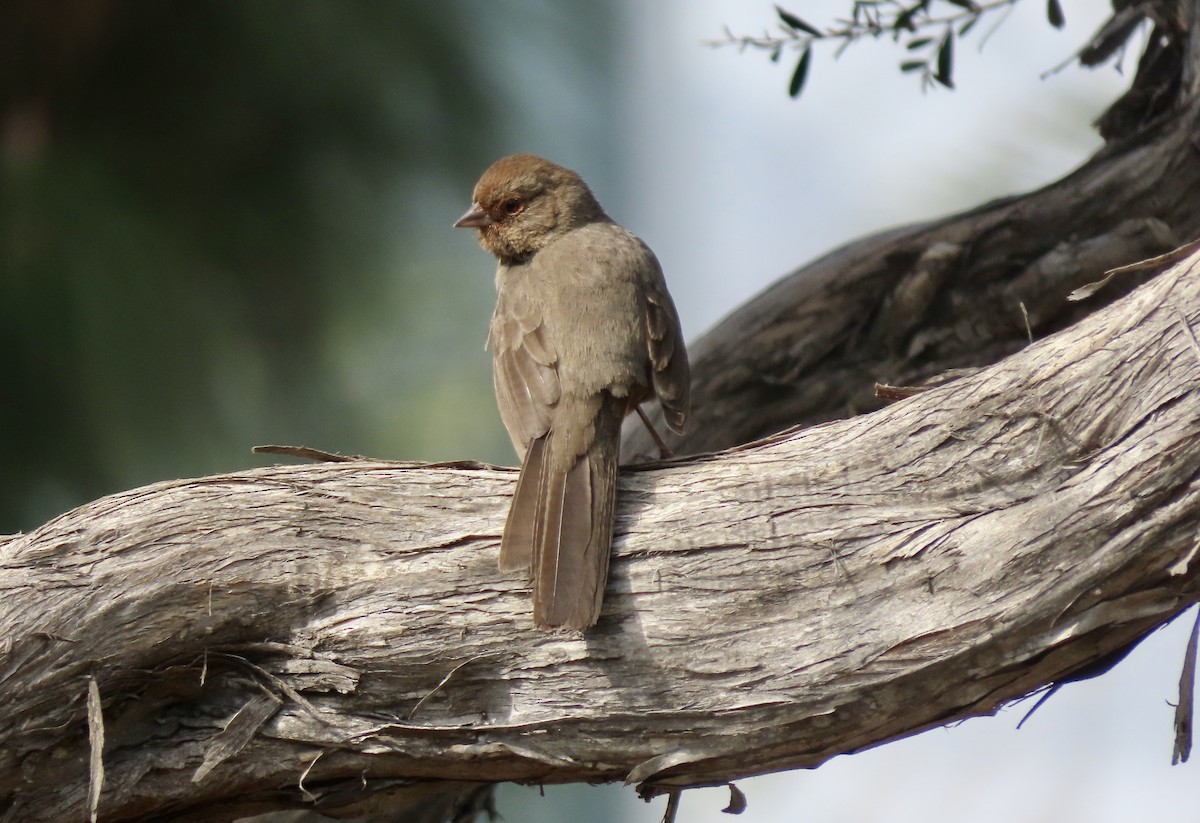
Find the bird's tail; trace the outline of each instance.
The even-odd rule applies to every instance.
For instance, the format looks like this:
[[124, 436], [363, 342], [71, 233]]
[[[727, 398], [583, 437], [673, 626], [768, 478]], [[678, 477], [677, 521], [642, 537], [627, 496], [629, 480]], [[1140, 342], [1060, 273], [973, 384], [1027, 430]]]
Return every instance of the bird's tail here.
[[579, 630], [592, 626], [599, 618], [609, 565], [615, 509], [620, 427], [626, 404], [625, 398], [612, 398], [606, 392], [598, 403], [587, 431], [554, 430], [531, 444], [523, 464], [502, 542], [501, 568], [516, 568], [532, 563], [534, 625], [546, 628], [560, 627]]

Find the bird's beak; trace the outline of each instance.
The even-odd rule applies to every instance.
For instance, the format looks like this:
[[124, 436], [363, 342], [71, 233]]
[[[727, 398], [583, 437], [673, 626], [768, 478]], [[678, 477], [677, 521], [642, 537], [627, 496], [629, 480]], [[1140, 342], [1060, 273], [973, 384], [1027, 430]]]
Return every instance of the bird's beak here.
[[492, 224], [491, 218], [482, 210], [478, 204], [473, 203], [469, 210], [453, 224], [453, 227], [480, 228]]

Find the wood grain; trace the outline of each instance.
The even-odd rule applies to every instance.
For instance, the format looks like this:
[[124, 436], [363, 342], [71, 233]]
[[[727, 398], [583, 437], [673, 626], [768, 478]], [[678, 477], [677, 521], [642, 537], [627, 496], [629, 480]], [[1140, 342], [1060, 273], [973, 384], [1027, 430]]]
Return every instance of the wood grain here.
[[538, 632], [530, 626], [524, 580], [497, 576], [494, 556], [516, 472], [479, 466], [364, 462], [282, 467], [159, 484], [98, 500], [0, 545], [0, 705], [0, 807], [11, 820], [82, 819], [88, 784], [87, 677], [95, 677], [103, 698], [105, 783], [100, 820], [132, 820], [158, 813], [185, 820], [218, 820], [291, 803], [334, 813], [361, 813], [363, 803], [494, 781], [634, 780], [649, 793], [805, 765], [997, 707], [1123, 647], [1196, 600], [1195, 538], [1200, 520], [1200, 361], [1181, 320], [1200, 325], [1200, 257], [1196, 255], [1107, 309], [978, 373], [866, 415], [809, 428], [727, 453], [623, 473], [611, 585], [600, 624], [584, 636]]

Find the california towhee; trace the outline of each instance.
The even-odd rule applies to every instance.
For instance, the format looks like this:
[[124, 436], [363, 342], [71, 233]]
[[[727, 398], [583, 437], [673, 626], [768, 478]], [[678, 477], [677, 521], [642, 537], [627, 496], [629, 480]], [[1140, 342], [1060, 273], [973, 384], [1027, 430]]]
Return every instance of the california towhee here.
[[642, 402], [658, 395], [669, 428], [682, 434], [689, 411], [689, 369], [678, 318], [656, 257], [642, 241], [609, 218], [578, 174], [536, 156], [524, 154], [499, 159], [485, 172], [474, 189], [472, 207], [453, 225], [478, 229], [479, 244], [498, 258], [497, 303], [489, 330], [499, 414], [523, 463], [501, 542], [500, 569], [532, 568], [534, 624], [540, 627], [588, 628], [598, 620], [607, 576], [613, 529], [621, 421]]

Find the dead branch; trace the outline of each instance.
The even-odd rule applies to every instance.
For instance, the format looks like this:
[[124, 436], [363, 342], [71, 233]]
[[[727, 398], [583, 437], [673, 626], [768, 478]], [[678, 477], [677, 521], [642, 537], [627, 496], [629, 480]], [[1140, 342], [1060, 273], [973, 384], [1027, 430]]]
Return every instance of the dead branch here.
[[998, 707], [1121, 649], [1195, 601], [1200, 498], [1200, 362], [1185, 325], [1200, 324], [1199, 254], [1086, 320], [973, 375], [915, 395], [876, 413], [817, 426], [727, 453], [624, 474], [612, 578], [601, 623], [583, 637], [534, 631], [523, 581], [498, 575], [495, 551], [515, 473], [508, 469], [359, 462], [275, 468], [159, 484], [104, 498], [0, 544], [0, 806], [5, 821], [84, 819], [88, 806], [90, 677], [102, 701], [104, 749], [100, 820], [220, 820], [291, 805], [343, 817], [481, 783], [631, 780], [652, 793], [806, 765]]

